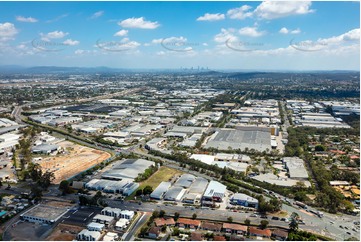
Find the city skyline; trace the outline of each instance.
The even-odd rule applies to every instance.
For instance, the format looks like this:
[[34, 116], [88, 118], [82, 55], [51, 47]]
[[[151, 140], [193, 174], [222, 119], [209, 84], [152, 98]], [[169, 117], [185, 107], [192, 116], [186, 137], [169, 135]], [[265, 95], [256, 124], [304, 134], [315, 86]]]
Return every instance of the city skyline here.
[[[89, 67], [106, 66], [115, 68], [176, 69], [183, 67], [187, 68], [200, 66], [212, 69], [297, 70], [359, 70], [359, 38], [360, 34], [359, 23], [359, 2], [294, 2], [287, 2], [264, 2], [108, 2], [104, 3], [88, 2], [21, 2], [1, 2], [0, 29], [1, 65], [44, 66], [44, 65]], [[39, 8], [48, 10], [39, 12]]]

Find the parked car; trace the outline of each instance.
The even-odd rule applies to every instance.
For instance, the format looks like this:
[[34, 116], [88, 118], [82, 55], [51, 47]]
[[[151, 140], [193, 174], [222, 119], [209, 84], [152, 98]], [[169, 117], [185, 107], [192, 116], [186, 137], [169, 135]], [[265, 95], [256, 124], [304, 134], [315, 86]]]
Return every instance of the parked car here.
[[272, 220], [279, 220], [279, 217], [274, 216], [273, 215]]
[[269, 218], [265, 215], [261, 215], [260, 218], [267, 219]]
[[258, 217], [258, 215], [256, 214], [251, 214], [250, 217]]

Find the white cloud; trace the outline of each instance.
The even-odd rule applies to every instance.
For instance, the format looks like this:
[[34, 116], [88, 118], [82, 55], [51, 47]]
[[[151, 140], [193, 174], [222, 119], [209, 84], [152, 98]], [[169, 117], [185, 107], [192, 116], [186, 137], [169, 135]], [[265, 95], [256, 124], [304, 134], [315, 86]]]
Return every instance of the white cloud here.
[[253, 13], [250, 11], [249, 11], [252, 7], [248, 5], [244, 5], [238, 8], [231, 9], [227, 11], [227, 16], [232, 19], [244, 19], [248, 17], [251, 17]]
[[346, 41], [353, 40], [360, 40], [360, 28], [356, 29], [354, 29], [342, 35], [342, 39]]
[[123, 37], [123, 36], [127, 36], [128, 32], [128, 30], [125, 30], [123, 29], [114, 34], [114, 36]]
[[234, 34], [235, 30], [233, 29], [226, 29], [222, 28], [221, 31], [222, 32], [218, 34], [214, 37], [214, 41], [218, 43], [226, 43], [228, 41], [237, 41], [238, 39]]
[[290, 33], [293, 34], [297, 34], [301, 33], [301, 31], [298, 27], [297, 29], [291, 31]]
[[311, 13], [315, 11], [316, 10], [310, 9], [312, 3], [309, 1], [301, 1], [303, 2], [297, 1], [264, 1], [255, 9], [254, 14], [260, 18], [265, 19], [273, 19], [285, 17], [292, 15], [299, 15]]
[[78, 49], [74, 51], [74, 54], [77, 55], [94, 54], [98, 52], [95, 50], [88, 50]]
[[293, 34], [297, 34], [301, 33], [301, 30], [299, 28], [292, 30], [290, 30], [285, 27], [281, 28], [279, 31], [279, 33], [284, 34], [290, 34], [288, 33]]
[[131, 50], [137, 49], [141, 44], [135, 41], [130, 41], [129, 38], [123, 38], [119, 41], [112, 41], [106, 42], [98, 41], [95, 46], [100, 49], [107, 52], [115, 52]]
[[284, 34], [288, 34], [289, 32], [289, 30], [285, 27], [284, 27], [280, 29], [279, 32], [280, 33]]
[[139, 17], [141, 18], [129, 18], [124, 20], [120, 22], [118, 22], [119, 25], [124, 28], [133, 28], [150, 29], [155, 29], [159, 27], [161, 25], [157, 22], [146, 21], [144, 17]]
[[18, 30], [16, 29], [14, 24], [7, 22], [3, 23], [0, 23], [0, 40], [3, 41], [4, 41], [8, 40], [13, 39], [18, 32]]
[[24, 22], [33, 23], [38, 22], [38, 20], [32, 17], [26, 17], [20, 16], [16, 16], [16, 20], [20, 22]]
[[178, 44], [182, 44], [186, 42], [187, 42], [187, 38], [186, 38], [182, 36], [180, 37], [172, 37], [160, 39], [153, 39], [152, 42], [154, 44], [168, 43], [172, 43], [176, 45], [178, 42]]
[[205, 15], [197, 18], [197, 21], [217, 21], [225, 19], [225, 15], [223, 14], [218, 13], [214, 14], [206, 13]]
[[359, 29], [354, 29], [343, 34], [337, 36], [329, 37], [331, 38], [319, 39], [317, 41], [318, 43], [330, 45], [328, 44], [334, 44], [347, 43], [347, 41], [356, 41], [360, 40], [360, 29], [358, 28]]
[[68, 39], [64, 41], [63, 44], [65, 45], [74, 46], [79, 44], [80, 42], [76, 40]]
[[69, 34], [70, 33], [68, 33], [61, 31], [52, 31], [54, 32], [50, 32], [46, 34], [41, 33], [40, 35], [41, 35], [43, 40], [56, 39], [58, 39], [63, 38]]
[[257, 27], [244, 27], [239, 30], [239, 34], [242, 35], [252, 37], [259, 37], [265, 34], [266, 33], [262, 31], [258, 31]]
[[89, 18], [94, 19], [101, 17], [104, 13], [104, 11], [100, 11], [96, 12]]
[[322, 51], [322, 53], [344, 54], [344, 53], [348, 52], [353, 49], [359, 49], [360, 29], [354, 29], [352, 30], [340, 35], [327, 38], [320, 38], [315, 41], [310, 40], [298, 41], [295, 39], [290, 40], [290, 47], [300, 51], [309, 52], [317, 52]]

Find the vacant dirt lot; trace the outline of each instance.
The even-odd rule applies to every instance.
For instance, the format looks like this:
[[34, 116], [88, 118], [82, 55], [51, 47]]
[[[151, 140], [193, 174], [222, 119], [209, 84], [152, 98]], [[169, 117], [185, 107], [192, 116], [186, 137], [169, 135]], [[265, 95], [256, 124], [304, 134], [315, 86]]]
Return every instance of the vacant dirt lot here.
[[55, 179], [52, 183], [58, 184], [63, 180], [71, 177], [111, 157], [109, 153], [91, 148], [83, 146], [68, 141], [65, 141], [58, 143], [65, 150], [64, 154], [59, 154], [54, 157], [47, 157], [42, 160], [38, 162], [42, 167], [44, 171], [48, 170], [49, 171], [54, 172]]
[[59, 224], [53, 231], [46, 239], [48, 241], [71, 241], [75, 239], [76, 239], [77, 234], [85, 227], [74, 226], [74, 225]]

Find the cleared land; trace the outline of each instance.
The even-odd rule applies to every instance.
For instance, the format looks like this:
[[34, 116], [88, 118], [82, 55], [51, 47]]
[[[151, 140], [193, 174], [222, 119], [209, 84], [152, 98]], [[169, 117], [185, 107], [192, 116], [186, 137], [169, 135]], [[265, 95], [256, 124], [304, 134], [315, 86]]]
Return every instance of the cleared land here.
[[83, 146], [68, 141], [64, 141], [57, 144], [65, 149], [64, 154], [60, 154], [54, 157], [47, 157], [42, 160], [38, 162], [45, 172], [47, 170], [55, 173], [55, 179], [53, 183], [57, 184], [64, 180], [69, 178], [83, 171], [88, 169], [93, 166], [98, 164], [112, 156], [109, 153], [91, 148]]
[[59, 224], [53, 231], [46, 239], [48, 241], [71, 241], [75, 239], [76, 239], [77, 234], [85, 227], [75, 226], [76, 225]]
[[[149, 185], [150, 186], [154, 189], [153, 190], [163, 181], [167, 181], [172, 180], [174, 181], [174, 178], [179, 176], [180, 175], [184, 173], [181, 171], [163, 166], [161, 168], [149, 178], [141, 183], [138, 189], [137, 190], [143, 189], [145, 187]], [[128, 199], [130, 200], [134, 199], [135, 191], [131, 196], [127, 197], [127, 201]]]

